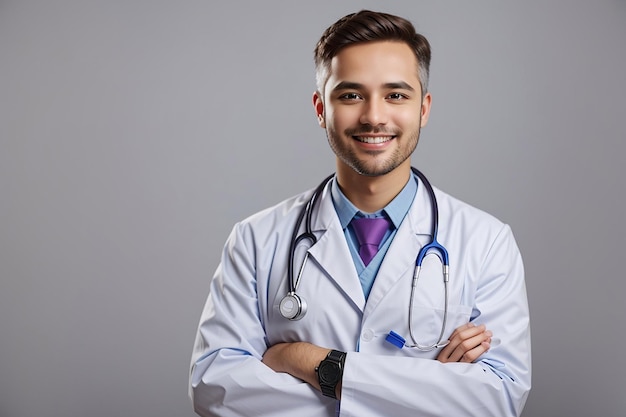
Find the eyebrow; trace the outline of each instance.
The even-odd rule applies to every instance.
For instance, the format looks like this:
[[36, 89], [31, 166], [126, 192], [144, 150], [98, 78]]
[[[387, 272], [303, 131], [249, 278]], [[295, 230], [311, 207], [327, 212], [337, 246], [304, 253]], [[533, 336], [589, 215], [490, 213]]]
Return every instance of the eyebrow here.
[[[360, 90], [364, 88], [364, 85], [356, 82], [343, 81], [336, 85], [333, 89], [333, 91], [344, 90]], [[402, 89], [414, 92], [415, 90], [411, 85], [403, 81], [396, 82], [391, 82], [383, 84], [383, 88], [388, 89]]]

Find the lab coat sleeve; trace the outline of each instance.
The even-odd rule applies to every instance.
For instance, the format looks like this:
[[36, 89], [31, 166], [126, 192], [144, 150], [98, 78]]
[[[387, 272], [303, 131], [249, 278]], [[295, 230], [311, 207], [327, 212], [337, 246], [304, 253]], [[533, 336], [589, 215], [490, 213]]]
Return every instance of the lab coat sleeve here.
[[211, 282], [207, 301], [201, 317], [191, 362], [190, 393], [195, 410], [199, 415], [227, 417], [234, 416], [311, 416], [334, 415], [336, 402], [323, 397], [309, 385], [285, 373], [276, 373], [260, 361], [267, 347], [263, 324], [260, 317], [255, 272], [255, 250], [253, 231], [248, 227], [239, 223], [233, 230], [224, 249], [221, 262]]
[[484, 323], [494, 334], [493, 347], [474, 363], [443, 363], [430, 359], [380, 355], [363, 352], [348, 353], [344, 370], [341, 405], [341, 417], [384, 416], [519, 416], [530, 389], [531, 369], [529, 317], [521, 256], [509, 227], [504, 225], [484, 255], [479, 270], [481, 275], [470, 282], [475, 282], [472, 320], [477, 323]]

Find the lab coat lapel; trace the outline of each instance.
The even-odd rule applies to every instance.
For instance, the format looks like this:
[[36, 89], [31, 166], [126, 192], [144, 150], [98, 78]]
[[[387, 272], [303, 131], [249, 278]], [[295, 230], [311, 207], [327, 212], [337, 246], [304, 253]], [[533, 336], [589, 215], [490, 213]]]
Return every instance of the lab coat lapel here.
[[335, 282], [338, 287], [353, 303], [362, 312], [365, 305], [364, 294], [347, 244], [345, 236], [333, 205], [329, 185], [327, 185], [319, 202], [318, 208], [312, 217], [312, 230], [318, 237], [318, 242], [309, 249], [309, 254], [319, 265], [329, 278]]
[[[413, 274], [416, 258], [419, 251], [430, 239], [432, 215], [428, 193], [420, 180], [416, 195], [407, 215], [401, 224], [387, 252], [379, 270], [368, 298], [364, 313], [364, 319], [371, 314], [394, 285], [399, 285], [398, 280], [404, 276]], [[407, 293], [410, 289], [411, 282], [406, 280]]]

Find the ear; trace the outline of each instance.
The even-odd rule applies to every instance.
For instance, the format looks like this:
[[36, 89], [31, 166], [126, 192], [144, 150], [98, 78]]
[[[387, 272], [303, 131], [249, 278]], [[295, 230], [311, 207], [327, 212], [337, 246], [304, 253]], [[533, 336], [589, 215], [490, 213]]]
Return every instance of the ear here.
[[432, 101], [432, 97], [430, 93], [426, 93], [422, 100], [421, 109], [421, 120], [420, 127], [424, 127], [427, 124], [429, 117]]
[[319, 91], [315, 91], [313, 95], [313, 104], [318, 122], [321, 128], [326, 128], [325, 118], [324, 111], [324, 106], [321, 94]]

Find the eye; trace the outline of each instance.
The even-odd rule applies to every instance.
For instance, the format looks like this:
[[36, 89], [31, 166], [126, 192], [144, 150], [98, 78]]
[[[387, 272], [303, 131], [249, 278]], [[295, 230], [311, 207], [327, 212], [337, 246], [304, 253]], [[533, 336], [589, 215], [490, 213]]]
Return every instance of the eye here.
[[387, 98], [391, 100], [401, 100], [409, 98], [405, 95], [401, 93], [392, 93], [388, 95]]
[[359, 94], [353, 92], [350, 92], [342, 94], [339, 97], [339, 99], [349, 101], [354, 100], [358, 100], [362, 98]]

